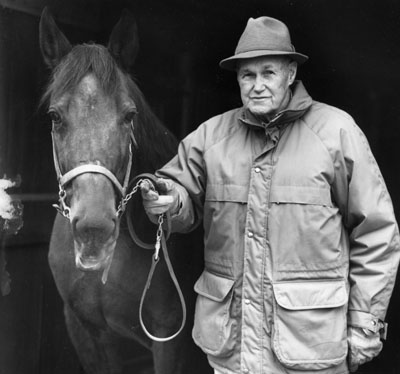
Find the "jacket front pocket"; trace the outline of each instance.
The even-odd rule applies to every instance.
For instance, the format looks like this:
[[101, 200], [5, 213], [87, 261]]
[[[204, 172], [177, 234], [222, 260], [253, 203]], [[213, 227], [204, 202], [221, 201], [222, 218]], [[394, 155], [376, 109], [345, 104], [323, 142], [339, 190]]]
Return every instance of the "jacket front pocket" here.
[[347, 241], [347, 236], [343, 229], [343, 221], [337, 207], [332, 205], [329, 188], [317, 188], [301, 186], [272, 186], [270, 200], [270, 209], [268, 219], [268, 232], [274, 263], [274, 271], [279, 272], [296, 272], [325, 271], [340, 268], [345, 260], [345, 249]]
[[230, 315], [230, 308], [232, 300], [234, 280], [225, 278], [211, 273], [205, 270], [195, 284], [194, 289], [198, 294], [196, 304], [195, 318], [193, 332], [193, 338], [197, 345], [199, 345], [205, 353], [218, 357], [222, 357], [227, 356], [232, 353], [234, 346], [234, 341], [233, 337], [234, 331], [234, 322]]
[[[230, 274], [232, 277], [242, 270], [234, 268], [234, 264], [239, 262], [243, 257], [244, 243], [242, 237], [244, 229], [246, 225], [247, 201], [248, 188], [244, 186], [228, 184], [227, 185], [213, 184], [208, 184], [205, 200], [203, 225], [205, 234], [205, 250], [204, 257], [206, 264], [215, 264], [220, 265], [224, 264], [226, 271], [219, 271], [218, 267], [211, 270], [217, 273]], [[231, 250], [235, 247], [235, 251]]]
[[286, 367], [298, 370], [319, 370], [335, 366], [344, 361], [347, 355], [347, 322], [346, 318], [348, 298], [344, 279], [338, 280], [299, 281], [283, 282], [278, 282], [273, 285], [275, 299], [274, 306], [274, 325], [272, 346], [279, 361]]

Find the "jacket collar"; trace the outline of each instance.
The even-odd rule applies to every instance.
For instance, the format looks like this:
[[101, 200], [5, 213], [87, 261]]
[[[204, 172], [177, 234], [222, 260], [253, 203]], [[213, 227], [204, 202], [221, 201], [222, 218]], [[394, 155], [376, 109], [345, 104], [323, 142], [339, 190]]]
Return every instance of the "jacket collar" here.
[[273, 119], [268, 122], [262, 122], [249, 111], [243, 108], [240, 115], [239, 120], [249, 125], [265, 128], [280, 127], [288, 122], [292, 122], [297, 119], [303, 116], [304, 113], [308, 110], [312, 103], [312, 99], [307, 92], [302, 82], [300, 81], [295, 81], [291, 88], [292, 88], [292, 97], [287, 107], [282, 111], [277, 114]]

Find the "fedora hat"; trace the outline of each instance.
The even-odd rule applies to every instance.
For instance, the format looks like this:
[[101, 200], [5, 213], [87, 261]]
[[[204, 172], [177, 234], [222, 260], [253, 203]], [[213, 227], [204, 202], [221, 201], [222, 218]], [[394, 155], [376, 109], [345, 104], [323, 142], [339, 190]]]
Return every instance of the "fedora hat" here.
[[239, 60], [263, 56], [287, 56], [301, 64], [307, 60], [308, 56], [296, 52], [294, 47], [291, 43], [290, 33], [286, 25], [282, 22], [276, 19], [264, 16], [255, 19], [250, 18], [243, 33], [240, 38], [234, 55], [222, 60], [219, 64], [221, 68], [235, 71]]

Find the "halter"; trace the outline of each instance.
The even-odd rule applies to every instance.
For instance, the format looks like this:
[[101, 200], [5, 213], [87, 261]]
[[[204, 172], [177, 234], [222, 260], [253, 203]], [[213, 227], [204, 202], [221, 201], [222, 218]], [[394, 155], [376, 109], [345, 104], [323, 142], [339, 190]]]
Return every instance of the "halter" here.
[[51, 131], [53, 154], [55, 168], [59, 185], [59, 205], [55, 204], [53, 205], [59, 213], [63, 215], [65, 218], [70, 219], [70, 208], [66, 202], [66, 195], [65, 186], [78, 176], [87, 173], [94, 173], [101, 174], [107, 177], [116, 188], [121, 196], [121, 201], [118, 205], [117, 215], [120, 216], [124, 211], [126, 204], [122, 203], [126, 195], [126, 191], [129, 183], [130, 174], [132, 163], [133, 154], [132, 153], [132, 144], [137, 147], [137, 143], [133, 131], [133, 120], [131, 123], [129, 150], [129, 159], [122, 186], [121, 184], [113, 173], [104, 166], [92, 164], [86, 164], [78, 166], [67, 172], [63, 176], [60, 166], [57, 154], [53, 130]]
[[[155, 244], [149, 244], [141, 241], [134, 230], [132, 222], [128, 215], [127, 219], [129, 232], [134, 242], [142, 248], [150, 249], [154, 248], [154, 253], [152, 257], [152, 263], [140, 301], [139, 310], [139, 319], [142, 329], [149, 338], [157, 342], [166, 342], [171, 340], [181, 333], [186, 323], [186, 314], [187, 314], [185, 301], [169, 257], [166, 241], [170, 233], [170, 219], [169, 214], [165, 215], [167, 227], [167, 232], [164, 236], [163, 229], [164, 214], [161, 214], [158, 219], [158, 227]], [[173, 283], [178, 294], [182, 310], [182, 319], [181, 324], [177, 331], [171, 335], [166, 337], [157, 337], [151, 334], [146, 327], [143, 320], [143, 306], [148, 291], [157, 265], [160, 259], [159, 253], [161, 249], [164, 256], [165, 262]], [[59, 185], [59, 204], [52, 205], [66, 218], [70, 220], [70, 209], [65, 201], [66, 197], [66, 192], [64, 186], [78, 176], [87, 173], [98, 173], [107, 177], [119, 191], [121, 198], [117, 211], [118, 219], [122, 216], [130, 199], [138, 191], [143, 180], [145, 179], [156, 186], [156, 180], [154, 176], [150, 174], [142, 174], [135, 177], [130, 184], [134, 186], [128, 194], [126, 193], [129, 185], [130, 172], [132, 163], [132, 144], [137, 148], [137, 143], [133, 133], [133, 121], [131, 121], [131, 128], [129, 150], [129, 159], [127, 168], [122, 186], [114, 174], [106, 168], [100, 165], [88, 164], [77, 166], [63, 175], [61, 171], [55, 145], [54, 132], [51, 132], [54, 162]], [[102, 279], [103, 283], [107, 281], [108, 272], [111, 266], [111, 260], [104, 271]]]

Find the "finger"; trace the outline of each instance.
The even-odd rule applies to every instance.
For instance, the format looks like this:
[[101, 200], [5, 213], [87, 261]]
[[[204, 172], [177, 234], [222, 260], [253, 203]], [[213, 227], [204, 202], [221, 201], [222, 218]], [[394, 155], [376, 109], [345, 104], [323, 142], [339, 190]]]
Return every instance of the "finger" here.
[[353, 346], [351, 346], [349, 350], [348, 357], [349, 369], [351, 373], [353, 373], [357, 371], [360, 363], [359, 360], [358, 354], [357, 353], [357, 349]]
[[358, 370], [358, 366], [360, 365], [357, 364], [351, 364], [350, 367], [350, 372], [353, 373], [357, 371]]
[[156, 200], [152, 200], [154, 201], [148, 200], [144, 201], [143, 204], [146, 211], [147, 213], [155, 215], [164, 213], [169, 210], [173, 201], [173, 197], [166, 195], [162, 195]]
[[165, 206], [168, 208], [169, 208], [173, 201], [173, 197], [168, 195], [158, 195], [158, 198], [156, 199], [145, 202], [145, 205], [148, 207], [161, 207]]
[[152, 184], [146, 179], [144, 180], [140, 183], [140, 185], [141, 191], [146, 192], [151, 191], [149, 190], [154, 190], [154, 188]]
[[156, 200], [160, 197], [159, 196], [157, 192], [152, 190], [148, 190], [147, 192], [144, 192], [142, 189], [141, 193], [143, 200]]
[[158, 215], [163, 214], [168, 211], [169, 207], [167, 206], [163, 206], [161, 207], [145, 208], [146, 212], [151, 215]]
[[159, 178], [156, 183], [157, 183], [157, 187], [159, 191], [166, 192], [170, 191], [172, 189], [172, 185], [171, 184], [167, 179]]
[[153, 185], [149, 181], [145, 180], [141, 182], [140, 186], [142, 198], [144, 200], [157, 200], [158, 198], [158, 194], [156, 190], [155, 192]]

